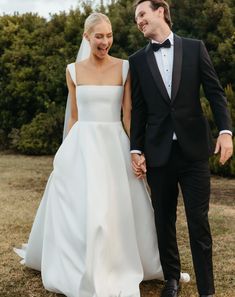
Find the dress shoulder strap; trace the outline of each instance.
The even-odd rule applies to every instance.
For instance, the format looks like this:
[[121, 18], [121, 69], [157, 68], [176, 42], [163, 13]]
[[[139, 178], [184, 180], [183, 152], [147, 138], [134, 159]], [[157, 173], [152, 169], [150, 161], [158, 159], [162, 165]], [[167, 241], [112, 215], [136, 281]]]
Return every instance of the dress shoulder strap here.
[[122, 71], [122, 78], [123, 84], [124, 86], [127, 78], [127, 77], [129, 69], [129, 61], [127, 60], [123, 60]]
[[67, 68], [69, 71], [71, 78], [75, 85], [76, 85], [76, 74], [75, 63], [70, 63], [72, 64], [68, 64], [67, 67]]

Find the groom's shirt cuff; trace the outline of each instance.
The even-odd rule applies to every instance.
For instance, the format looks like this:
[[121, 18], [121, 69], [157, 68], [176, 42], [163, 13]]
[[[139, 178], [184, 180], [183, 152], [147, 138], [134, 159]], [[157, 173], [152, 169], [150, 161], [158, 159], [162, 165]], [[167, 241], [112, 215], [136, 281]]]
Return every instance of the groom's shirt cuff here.
[[233, 135], [232, 131], [228, 130], [221, 130], [219, 133], [219, 135], [224, 134], [230, 134], [232, 136]]
[[131, 152], [130, 150], [131, 154], [135, 154], [134, 153], [138, 154], [142, 154], [143, 153], [139, 150], [131, 150]]

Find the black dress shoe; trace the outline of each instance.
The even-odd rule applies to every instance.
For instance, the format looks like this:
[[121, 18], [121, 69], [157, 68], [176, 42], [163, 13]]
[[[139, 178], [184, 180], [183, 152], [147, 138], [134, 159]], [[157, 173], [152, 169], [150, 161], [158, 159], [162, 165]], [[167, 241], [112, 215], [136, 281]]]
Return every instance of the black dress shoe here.
[[174, 279], [171, 279], [167, 281], [162, 291], [161, 296], [162, 297], [177, 297], [179, 289], [179, 283], [178, 281]]

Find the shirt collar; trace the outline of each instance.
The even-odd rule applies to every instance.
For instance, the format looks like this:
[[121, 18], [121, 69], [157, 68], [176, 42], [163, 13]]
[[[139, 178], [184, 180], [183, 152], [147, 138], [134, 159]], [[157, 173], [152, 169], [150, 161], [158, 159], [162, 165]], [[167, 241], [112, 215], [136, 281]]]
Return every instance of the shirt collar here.
[[[162, 43], [166, 40], [169, 39], [172, 47], [174, 44], [174, 35], [172, 31], [170, 33]], [[160, 43], [158, 41], [152, 40], [151, 39], [151, 43]]]

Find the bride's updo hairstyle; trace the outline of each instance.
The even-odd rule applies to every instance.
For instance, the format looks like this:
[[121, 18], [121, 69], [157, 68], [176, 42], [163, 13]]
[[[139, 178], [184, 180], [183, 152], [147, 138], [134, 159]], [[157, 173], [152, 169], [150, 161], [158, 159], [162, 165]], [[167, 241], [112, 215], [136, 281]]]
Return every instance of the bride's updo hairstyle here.
[[89, 34], [91, 33], [93, 28], [98, 24], [104, 21], [111, 25], [109, 18], [105, 15], [101, 13], [95, 12], [91, 14], [90, 14], [85, 21], [84, 28], [84, 33]]

